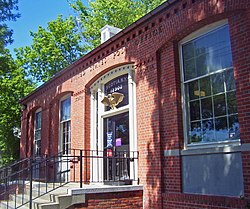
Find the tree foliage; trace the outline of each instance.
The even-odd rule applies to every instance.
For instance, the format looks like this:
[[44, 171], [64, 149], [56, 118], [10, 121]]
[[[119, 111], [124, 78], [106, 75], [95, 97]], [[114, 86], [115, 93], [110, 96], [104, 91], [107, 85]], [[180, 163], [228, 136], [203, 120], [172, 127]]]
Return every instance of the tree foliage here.
[[69, 65], [82, 55], [100, 44], [100, 29], [107, 24], [123, 29], [163, 2], [165, 0], [111, 0], [107, 1], [103, 0], [90, 1], [88, 6], [85, 6], [81, 0], [69, 0], [71, 6], [76, 13], [76, 17], [71, 16], [64, 19], [60, 15], [56, 20], [49, 22], [47, 28], [39, 27], [37, 32], [31, 32], [30, 34], [33, 40], [31, 46], [22, 47], [16, 50], [17, 61], [18, 65], [25, 69], [27, 73], [39, 82], [44, 82], [51, 78], [55, 73]]
[[82, 41], [81, 36], [77, 31], [77, 24], [75, 19], [71, 16], [65, 19], [61, 18], [63, 17], [59, 15], [57, 19], [48, 23], [47, 29], [39, 27], [37, 32], [31, 32], [30, 34], [33, 39], [33, 42], [31, 46], [22, 47], [16, 50], [17, 61], [18, 65], [25, 69], [27, 73], [38, 81], [46, 81], [50, 78], [57, 72], [70, 64], [80, 57], [85, 51]]
[[17, 67], [14, 61], [9, 52], [10, 51], [6, 49], [6, 45], [12, 42], [12, 30], [7, 27], [6, 21], [15, 21], [20, 15], [12, 12], [17, 12], [17, 0], [0, 0], [0, 117], [0, 165], [3, 165], [9, 162], [18, 158], [19, 154], [19, 146], [20, 124], [21, 108], [19, 102], [19, 100], [33, 89], [33, 85], [31, 83], [27, 78], [25, 73], [22, 69]]
[[16, 58], [15, 62], [5, 48], [5, 45], [12, 42], [11, 36], [12, 32], [4, 22], [8, 20], [14, 20], [20, 15], [11, 12], [16, 10], [17, 0], [0, 0], [0, 116], [0, 164], [4, 164], [18, 157], [20, 121], [20, 106], [18, 101], [32, 90], [34, 86], [28, 78], [38, 81], [46, 81], [50, 78], [57, 72], [72, 63], [82, 55], [100, 44], [100, 29], [107, 24], [113, 26], [123, 29], [134, 22], [154, 8], [166, 0], [100, 0], [90, 1], [86, 7], [81, 0], [68, 0], [76, 13], [76, 17], [63, 18], [60, 15], [56, 20], [49, 22], [47, 28], [39, 27], [37, 32], [31, 32], [30, 34], [33, 40], [31, 46], [22, 47], [16, 50]]
[[21, 15], [17, 13], [14, 13], [18, 10], [17, 3], [19, 1], [15, 0], [0, 0], [0, 53], [3, 55], [5, 52], [4, 48], [8, 43], [12, 43], [12, 41], [13, 41], [11, 37], [13, 32], [11, 29], [9, 29], [6, 23], [6, 21], [15, 20]]
[[19, 103], [19, 100], [26, 95], [33, 89], [33, 85], [31, 83], [26, 77], [25, 73], [22, 69], [17, 67], [8, 50], [5, 50], [4, 54], [0, 57], [5, 61], [0, 63], [0, 116], [1, 114], [0, 121], [0, 166], [18, 158], [19, 154], [20, 121], [21, 111], [21, 107]]
[[92, 49], [96, 47], [100, 44], [100, 29], [107, 24], [113, 26], [123, 29], [134, 22], [147, 13], [153, 9], [158, 6], [166, 0], [108, 0], [110, 1], [102, 0], [90, 1], [89, 6], [85, 6], [81, 0], [73, 0], [70, 4], [76, 13], [77, 14], [82, 35], [85, 39], [85, 42], [89, 44], [89, 49]]

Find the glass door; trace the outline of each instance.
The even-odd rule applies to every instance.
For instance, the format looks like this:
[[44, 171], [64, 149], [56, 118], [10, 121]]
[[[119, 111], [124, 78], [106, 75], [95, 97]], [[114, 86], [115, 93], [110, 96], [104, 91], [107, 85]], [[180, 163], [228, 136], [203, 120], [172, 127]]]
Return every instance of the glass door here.
[[109, 117], [104, 119], [104, 159], [104, 182], [108, 184], [130, 184], [129, 177], [130, 170], [129, 163], [129, 112]]

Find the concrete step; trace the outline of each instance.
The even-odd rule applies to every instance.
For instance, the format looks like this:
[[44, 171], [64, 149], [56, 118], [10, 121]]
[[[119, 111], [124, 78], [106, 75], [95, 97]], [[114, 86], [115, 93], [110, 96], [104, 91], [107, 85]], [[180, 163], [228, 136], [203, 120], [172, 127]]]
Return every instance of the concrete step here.
[[55, 197], [56, 203], [59, 203], [60, 209], [65, 209], [71, 206], [72, 204], [72, 195], [68, 195], [68, 194], [66, 195], [60, 195]]
[[[80, 203], [85, 202], [85, 196], [81, 195], [73, 195], [73, 196], [68, 194], [68, 189], [75, 188], [79, 188], [79, 184], [77, 183], [70, 183], [58, 188], [54, 189], [54, 186], [59, 186], [59, 185], [42, 183], [42, 184], [38, 183], [32, 185], [32, 192], [33, 198], [38, 197], [32, 201], [32, 208], [35, 209], [65, 209], [72, 205], [72, 204], [80, 202]], [[0, 203], [0, 208], [5, 209], [14, 209], [21, 204], [29, 201], [30, 197], [29, 192], [29, 185], [27, 185], [27, 194], [21, 195], [23, 194], [11, 195], [10, 194], [10, 198], [9, 202], [5, 201]], [[21, 209], [29, 209], [29, 203], [28, 203], [21, 207], [19, 208]], [[47, 189], [47, 193], [39, 197], [37, 196], [46, 192]], [[16, 201], [16, 206], [15, 203], [15, 199]]]
[[60, 207], [59, 203], [43, 203], [45, 204], [41, 204], [37, 206], [38, 207], [34, 209], [60, 209]]

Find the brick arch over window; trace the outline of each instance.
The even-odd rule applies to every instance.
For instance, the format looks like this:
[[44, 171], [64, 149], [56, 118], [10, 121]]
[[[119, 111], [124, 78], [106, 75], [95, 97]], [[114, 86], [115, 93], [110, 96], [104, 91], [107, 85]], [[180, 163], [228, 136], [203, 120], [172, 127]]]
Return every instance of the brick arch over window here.
[[110, 71], [114, 70], [112, 69], [117, 69], [122, 68], [127, 65], [132, 65], [135, 63], [133, 62], [122, 62], [117, 65], [112, 65], [111, 67], [107, 68], [104, 70], [93, 76], [88, 82], [85, 86], [85, 89], [89, 89], [91, 86], [93, 84], [99, 79], [104, 76], [104, 75]]
[[37, 109], [42, 111], [42, 107], [40, 106], [36, 106], [29, 110], [29, 111], [27, 115], [27, 122], [26, 127], [27, 125], [26, 133], [25, 142], [25, 147], [20, 147], [20, 149], [25, 150], [26, 151], [21, 153], [25, 153], [26, 156], [20, 156], [23, 157], [28, 157], [32, 156], [33, 152], [34, 133], [35, 129], [35, 117]]
[[59, 129], [60, 123], [60, 102], [65, 98], [71, 98], [73, 94], [73, 91], [65, 91], [55, 96], [51, 101], [49, 107], [49, 113], [48, 115], [49, 119], [48, 119], [50, 124], [48, 127], [48, 137], [47, 141], [48, 143], [45, 149], [47, 149], [47, 154], [49, 155], [53, 155], [58, 153], [59, 152], [58, 148], [59, 144], [58, 143], [60, 136], [60, 127]]

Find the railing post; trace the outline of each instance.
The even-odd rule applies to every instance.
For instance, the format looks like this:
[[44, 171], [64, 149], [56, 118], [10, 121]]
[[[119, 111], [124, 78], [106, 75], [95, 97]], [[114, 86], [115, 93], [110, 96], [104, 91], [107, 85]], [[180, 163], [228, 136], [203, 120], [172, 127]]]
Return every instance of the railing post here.
[[83, 168], [83, 164], [82, 166], [83, 159], [82, 161], [83, 153], [83, 152], [84, 151], [80, 150], [80, 188], [82, 188], [83, 187], [82, 182], [82, 178], [83, 170], [82, 172]]
[[30, 162], [30, 192], [29, 190], [30, 194], [28, 195], [30, 195], [29, 208], [32, 209], [32, 185], [33, 171], [33, 160], [31, 157]]
[[47, 155], [45, 155], [45, 179], [46, 187], [46, 191], [47, 193], [48, 185], [48, 165], [50, 164], [47, 163], [48, 157], [47, 159]]

